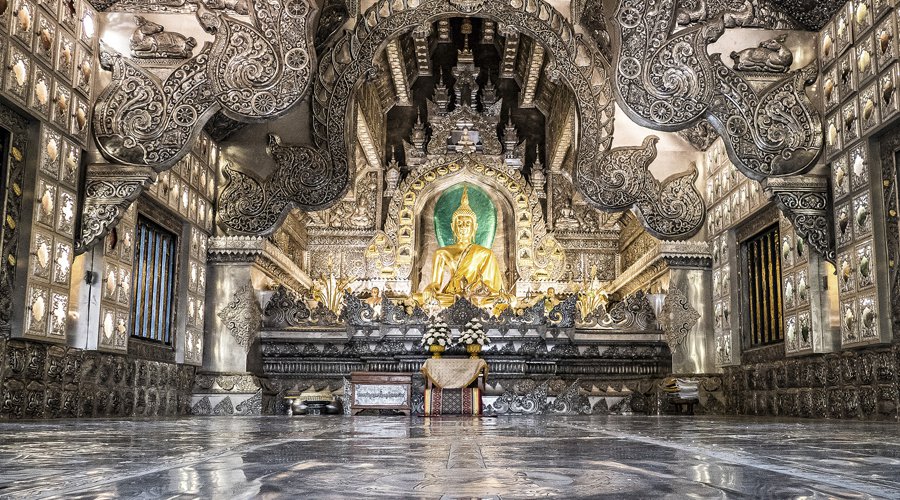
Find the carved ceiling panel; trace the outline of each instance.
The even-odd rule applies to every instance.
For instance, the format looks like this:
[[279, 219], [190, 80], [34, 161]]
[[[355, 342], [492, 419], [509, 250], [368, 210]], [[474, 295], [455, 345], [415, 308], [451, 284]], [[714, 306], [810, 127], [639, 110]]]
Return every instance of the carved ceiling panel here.
[[614, 109], [607, 60], [595, 45], [577, 36], [568, 21], [544, 0], [524, 2], [517, 0], [448, 3], [444, 0], [381, 0], [366, 11], [355, 29], [336, 41], [334, 48], [323, 55], [315, 85], [313, 108], [316, 144], [328, 151], [335, 171], [351, 170], [354, 166], [348, 162], [348, 146], [353, 143], [347, 135], [352, 129], [351, 99], [357, 86], [377, 73], [373, 60], [388, 40], [436, 19], [466, 13], [502, 22], [510, 29], [526, 34], [544, 47], [551, 59], [545, 72], [551, 81], [564, 83], [578, 97], [579, 130], [575, 182], [587, 200], [598, 209], [617, 212], [634, 206], [650, 233], [663, 238], [683, 238], [695, 234], [702, 225], [706, 211], [700, 193], [691, 185], [696, 173], [690, 172], [662, 181], [655, 179], [647, 168], [655, 157], [655, 138], [648, 139], [641, 147], [611, 149]]
[[782, 12], [792, 18], [804, 28], [811, 31], [818, 31], [831, 19], [838, 10], [847, 3], [842, 0], [770, 0], [772, 5]]

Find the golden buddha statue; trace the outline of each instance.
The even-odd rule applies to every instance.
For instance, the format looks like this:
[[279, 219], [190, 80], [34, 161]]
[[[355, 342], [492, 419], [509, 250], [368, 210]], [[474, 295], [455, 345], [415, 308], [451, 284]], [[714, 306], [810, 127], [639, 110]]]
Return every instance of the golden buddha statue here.
[[451, 226], [456, 242], [438, 249], [434, 255], [430, 282], [421, 295], [420, 302], [424, 304], [436, 299], [444, 308], [452, 305], [458, 295], [464, 297], [478, 305], [494, 304], [504, 291], [504, 281], [496, 258], [491, 250], [473, 242], [477, 227], [477, 216], [469, 205], [468, 188], [464, 187], [460, 205], [452, 215]]

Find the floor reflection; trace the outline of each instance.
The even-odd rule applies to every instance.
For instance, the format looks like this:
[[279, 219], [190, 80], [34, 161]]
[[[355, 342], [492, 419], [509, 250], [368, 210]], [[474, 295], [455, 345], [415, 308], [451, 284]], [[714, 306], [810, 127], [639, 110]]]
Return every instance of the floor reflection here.
[[533, 417], [414, 419], [399, 417], [301, 417], [193, 418], [165, 420], [112, 420], [0, 423], [0, 497], [23, 498], [278, 498], [285, 497], [314, 498], [516, 498], [542, 496], [569, 498], [603, 497], [704, 498], [743, 497], [900, 497], [900, 428], [892, 423], [689, 417], [594, 417]]

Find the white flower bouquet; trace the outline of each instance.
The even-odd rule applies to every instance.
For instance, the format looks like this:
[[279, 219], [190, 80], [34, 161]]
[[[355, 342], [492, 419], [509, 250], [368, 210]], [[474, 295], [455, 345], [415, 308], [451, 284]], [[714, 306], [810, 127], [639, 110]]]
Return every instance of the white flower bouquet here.
[[477, 319], [473, 319], [468, 322], [463, 333], [461, 335], [457, 340], [458, 344], [466, 346], [471, 345], [476, 345], [484, 346], [490, 344], [490, 340], [483, 328], [481, 322]]
[[452, 343], [450, 336], [450, 328], [446, 323], [440, 320], [438, 320], [429, 324], [421, 341], [421, 345], [426, 346], [439, 345], [437, 346], [449, 347]]

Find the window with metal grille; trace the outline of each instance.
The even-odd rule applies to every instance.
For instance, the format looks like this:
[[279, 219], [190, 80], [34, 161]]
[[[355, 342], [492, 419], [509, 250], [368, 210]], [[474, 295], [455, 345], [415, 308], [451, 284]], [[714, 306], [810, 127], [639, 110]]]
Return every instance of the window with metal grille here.
[[781, 289], [781, 267], [779, 247], [779, 230], [777, 224], [741, 244], [745, 266], [746, 304], [745, 327], [749, 340], [749, 347], [763, 346], [783, 341], [783, 311]]
[[174, 328], [173, 314], [176, 283], [177, 255], [177, 236], [140, 214], [136, 225], [132, 312], [132, 336], [171, 345]]

